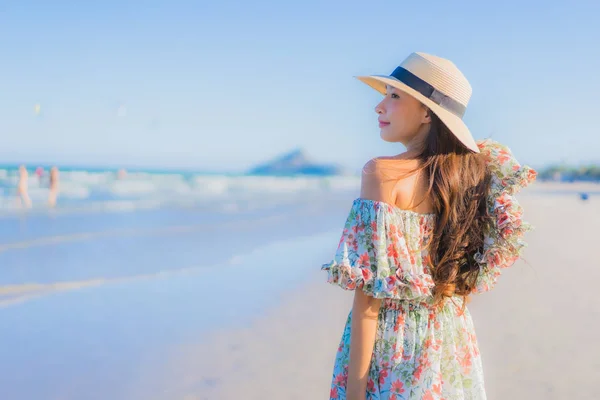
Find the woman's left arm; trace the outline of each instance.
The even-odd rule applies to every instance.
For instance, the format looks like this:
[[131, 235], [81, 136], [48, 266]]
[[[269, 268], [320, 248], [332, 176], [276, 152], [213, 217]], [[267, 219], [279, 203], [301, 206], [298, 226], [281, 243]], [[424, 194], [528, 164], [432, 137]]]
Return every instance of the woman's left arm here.
[[[346, 400], [365, 400], [367, 391], [368, 375], [376, 337], [379, 310], [381, 305], [381, 300], [365, 294], [362, 289], [357, 288], [355, 291], [352, 312], [350, 346], [350, 356], [348, 370], [348, 379], [346, 389]], [[371, 159], [363, 166], [361, 181], [361, 197], [366, 199], [390, 201], [385, 195], [392, 192], [393, 182], [386, 179], [385, 173], [376, 159]]]
[[347, 400], [365, 400], [366, 396], [368, 376], [376, 335], [379, 309], [382, 301], [367, 295], [358, 288], [355, 292], [352, 310], [351, 332], [350, 343], [350, 355], [346, 393]]

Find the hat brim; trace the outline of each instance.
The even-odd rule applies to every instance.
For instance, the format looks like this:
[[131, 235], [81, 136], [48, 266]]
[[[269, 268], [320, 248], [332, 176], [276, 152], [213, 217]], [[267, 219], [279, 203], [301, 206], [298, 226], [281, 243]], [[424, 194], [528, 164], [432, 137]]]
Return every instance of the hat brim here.
[[382, 75], [372, 75], [368, 76], [356, 76], [356, 78], [384, 95], [386, 94], [386, 84], [394, 87], [412, 96], [428, 107], [431, 111], [435, 113], [461, 143], [471, 150], [476, 153], [480, 152], [479, 148], [469, 129], [460, 117], [445, 109], [415, 90], [393, 77]]

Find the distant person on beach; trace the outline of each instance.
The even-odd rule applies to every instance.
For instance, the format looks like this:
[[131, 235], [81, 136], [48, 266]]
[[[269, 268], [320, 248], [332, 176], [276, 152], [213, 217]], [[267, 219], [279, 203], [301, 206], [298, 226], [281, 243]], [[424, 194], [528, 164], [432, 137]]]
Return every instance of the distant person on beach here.
[[55, 207], [58, 195], [59, 189], [59, 169], [55, 166], [50, 169], [49, 184], [49, 194], [48, 203], [50, 207]]
[[37, 167], [35, 171], [35, 175], [37, 176], [39, 180], [41, 180], [44, 173], [44, 171], [43, 167]]
[[373, 158], [365, 164], [362, 172], [360, 196], [353, 201], [334, 258], [321, 268], [328, 273], [328, 282], [354, 292], [354, 300], [336, 355], [329, 399], [366, 400], [419, 399], [486, 399], [481, 357], [472, 320], [467, 305], [470, 295], [491, 290], [503, 269], [512, 265], [521, 255], [524, 233], [531, 228], [522, 219], [522, 209], [514, 194], [535, 180], [536, 172], [527, 166], [519, 164], [506, 146], [490, 139], [476, 141], [462, 119], [472, 92], [470, 84], [458, 68], [449, 60], [423, 53], [413, 53], [390, 75], [361, 76], [357, 78], [385, 96], [376, 107], [381, 137], [386, 142], [401, 143], [407, 150], [395, 156]]
[[119, 169], [117, 173], [117, 179], [120, 180], [125, 179], [127, 175], [127, 173], [126, 169]]
[[28, 193], [28, 172], [25, 166], [21, 165], [19, 168], [19, 178], [17, 186], [17, 195], [19, 199], [21, 206], [28, 208], [32, 207], [32, 203]]

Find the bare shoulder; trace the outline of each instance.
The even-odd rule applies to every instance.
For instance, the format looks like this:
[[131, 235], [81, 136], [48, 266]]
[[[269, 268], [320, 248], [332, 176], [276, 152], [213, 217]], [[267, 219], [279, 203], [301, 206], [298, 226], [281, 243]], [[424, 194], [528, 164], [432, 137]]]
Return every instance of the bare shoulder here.
[[363, 179], [383, 179], [387, 177], [391, 177], [397, 179], [402, 177], [402, 173], [412, 171], [415, 167], [419, 165], [419, 160], [403, 157], [404, 153], [401, 154], [396, 156], [382, 156], [373, 158], [367, 161], [362, 170], [362, 175]]
[[413, 160], [396, 158], [398, 156], [384, 156], [382, 157], [376, 157], [371, 159], [366, 162], [362, 170], [361, 179], [361, 197], [367, 199], [386, 202], [394, 204], [396, 199], [395, 189], [399, 180], [405, 179], [406, 175], [417, 165]]
[[403, 208], [410, 208], [415, 205], [415, 197], [420, 197], [422, 182], [419, 182], [417, 170], [419, 166], [419, 161], [408, 157], [402, 158], [403, 154], [398, 156], [391, 156], [376, 157], [367, 161], [363, 167], [361, 179], [361, 197], [367, 199], [385, 202]]

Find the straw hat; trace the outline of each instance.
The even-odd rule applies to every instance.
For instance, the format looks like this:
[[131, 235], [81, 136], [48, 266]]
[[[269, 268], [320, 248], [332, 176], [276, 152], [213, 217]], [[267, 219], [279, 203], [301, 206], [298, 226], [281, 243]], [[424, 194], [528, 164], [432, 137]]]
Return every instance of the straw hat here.
[[386, 91], [386, 84], [403, 91], [417, 99], [434, 112], [456, 137], [468, 148], [479, 154], [479, 149], [472, 135], [462, 119], [472, 93], [472, 89], [467, 79], [451, 61], [433, 55], [417, 52], [410, 55], [389, 75], [356, 76], [358, 79], [385, 95]]

